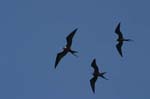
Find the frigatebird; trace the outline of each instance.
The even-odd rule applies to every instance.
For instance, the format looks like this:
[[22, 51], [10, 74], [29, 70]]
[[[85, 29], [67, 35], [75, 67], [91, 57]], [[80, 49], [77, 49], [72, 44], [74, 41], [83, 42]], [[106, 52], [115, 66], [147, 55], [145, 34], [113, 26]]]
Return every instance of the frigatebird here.
[[124, 41], [133, 41], [130, 39], [125, 39], [123, 36], [122, 32], [120, 30], [120, 22], [119, 22], [115, 30], [115, 32], [118, 36], [118, 40], [117, 38], [118, 44], [117, 42], [116, 47], [118, 51], [121, 56], [122, 57], [123, 57], [122, 50], [122, 46]]
[[96, 59], [92, 59], [94, 60], [92, 61], [91, 65], [94, 69], [93, 76], [94, 77], [90, 79], [90, 83], [93, 93], [95, 93], [95, 82], [96, 82], [98, 77], [102, 77], [104, 79], [109, 80], [103, 75], [107, 72], [99, 72], [99, 69], [96, 63]]
[[67, 44], [66, 45], [63, 49], [63, 51], [57, 54], [55, 64], [55, 68], [56, 68], [61, 59], [69, 52], [73, 55], [76, 56], [78, 55], [74, 54], [78, 52], [71, 49], [72, 41], [73, 38], [77, 30], [77, 28], [71, 32], [66, 38]]

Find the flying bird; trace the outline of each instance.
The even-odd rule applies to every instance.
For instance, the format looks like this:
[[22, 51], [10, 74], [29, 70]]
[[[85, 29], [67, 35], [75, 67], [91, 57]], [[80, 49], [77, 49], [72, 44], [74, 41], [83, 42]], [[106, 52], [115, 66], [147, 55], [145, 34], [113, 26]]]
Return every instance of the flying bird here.
[[104, 79], [109, 80], [103, 75], [107, 72], [99, 72], [99, 69], [96, 63], [96, 59], [92, 59], [94, 60], [92, 61], [91, 66], [92, 66], [94, 70], [93, 74], [93, 78], [90, 79], [90, 83], [93, 93], [95, 93], [95, 82], [96, 82], [98, 77], [102, 77]]
[[133, 41], [130, 39], [125, 39], [123, 36], [121, 31], [120, 30], [120, 21], [119, 24], [117, 26], [115, 30], [115, 32], [118, 36], [118, 40], [117, 38], [118, 44], [117, 42], [116, 47], [118, 51], [121, 56], [122, 57], [123, 57], [122, 50], [122, 46], [124, 41]]
[[66, 45], [63, 49], [63, 51], [58, 53], [56, 57], [55, 65], [55, 69], [56, 68], [61, 59], [69, 52], [73, 55], [76, 56], [78, 55], [74, 54], [78, 52], [71, 49], [72, 41], [72, 40], [75, 34], [78, 29], [77, 28], [71, 32], [66, 38], [67, 44]]

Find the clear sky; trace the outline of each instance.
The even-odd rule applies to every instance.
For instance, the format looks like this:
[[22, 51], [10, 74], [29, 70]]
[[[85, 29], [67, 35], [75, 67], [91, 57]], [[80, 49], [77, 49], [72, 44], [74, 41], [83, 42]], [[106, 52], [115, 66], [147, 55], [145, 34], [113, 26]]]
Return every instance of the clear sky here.
[[[149, 99], [150, 97], [150, 76], [150, 45], [148, 44], [150, 41], [150, 18], [149, 7], [150, 1], [148, 0], [0, 0], [0, 99]], [[69, 54], [65, 56], [56, 69], [54, 69], [54, 64], [57, 53], [65, 46], [66, 42], [65, 38], [74, 28], [79, 28], [73, 39], [72, 49], [79, 51], [77, 58]], [[95, 86], [96, 90], [95, 94], [92, 92], [89, 81], [91, 79], [93, 70], [90, 65], [94, 57], [96, 60], [100, 70], [107, 72], [106, 76], [109, 80], [98, 79]], [[125, 37], [135, 40], [132, 42], [126, 42], [123, 46], [123, 58], [120, 57], [115, 47], [117, 36], [113, 31], [119, 22], [121, 22], [121, 29]]]

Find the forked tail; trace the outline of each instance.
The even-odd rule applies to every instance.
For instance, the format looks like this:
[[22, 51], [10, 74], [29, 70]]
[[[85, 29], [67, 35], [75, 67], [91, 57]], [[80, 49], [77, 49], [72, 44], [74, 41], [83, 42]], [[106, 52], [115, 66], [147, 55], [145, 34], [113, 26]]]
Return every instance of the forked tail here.
[[101, 77], [106, 80], [109, 80], [103, 75], [106, 74], [106, 72], [102, 72], [104, 73], [101, 73]]
[[76, 51], [70, 50], [70, 53], [75, 56], [78, 57], [75, 53], [79, 53]]

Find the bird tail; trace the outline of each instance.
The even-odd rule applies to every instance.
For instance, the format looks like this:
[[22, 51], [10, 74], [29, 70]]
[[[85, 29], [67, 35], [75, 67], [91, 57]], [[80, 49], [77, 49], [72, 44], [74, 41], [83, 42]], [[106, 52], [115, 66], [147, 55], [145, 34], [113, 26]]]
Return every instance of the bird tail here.
[[125, 39], [125, 41], [134, 41], [131, 39]]
[[106, 72], [102, 72], [101, 75], [102, 78], [106, 80], [109, 80], [103, 75], [106, 74]]
[[78, 53], [78, 51], [76, 51], [70, 50], [70, 53], [75, 56], [78, 57], [75, 53]]

